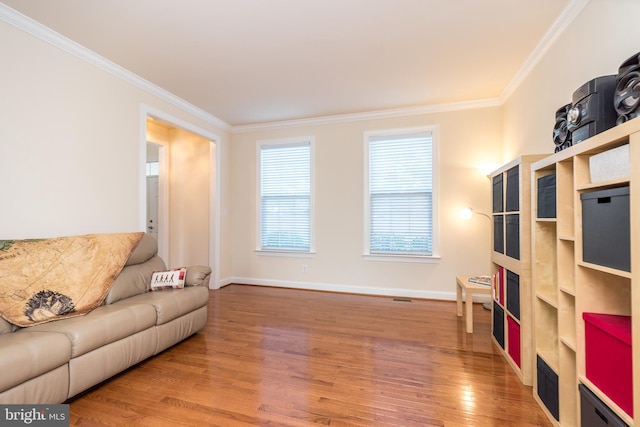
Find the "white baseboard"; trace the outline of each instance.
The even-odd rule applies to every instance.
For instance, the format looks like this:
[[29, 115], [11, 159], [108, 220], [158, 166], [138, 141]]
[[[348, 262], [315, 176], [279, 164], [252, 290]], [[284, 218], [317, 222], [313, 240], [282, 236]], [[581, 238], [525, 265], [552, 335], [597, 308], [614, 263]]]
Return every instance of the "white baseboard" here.
[[[455, 289], [453, 292], [431, 291], [394, 288], [367, 287], [341, 284], [333, 284], [309, 282], [293, 282], [276, 280], [239, 277], [233, 277], [220, 280], [219, 287], [223, 287], [232, 284], [236, 284], [262, 286], [290, 288], [305, 290], [324, 291], [381, 296], [411, 298], [428, 299], [452, 301], [456, 301], [456, 296]], [[486, 295], [474, 296], [474, 302], [491, 302], [490, 296]]]

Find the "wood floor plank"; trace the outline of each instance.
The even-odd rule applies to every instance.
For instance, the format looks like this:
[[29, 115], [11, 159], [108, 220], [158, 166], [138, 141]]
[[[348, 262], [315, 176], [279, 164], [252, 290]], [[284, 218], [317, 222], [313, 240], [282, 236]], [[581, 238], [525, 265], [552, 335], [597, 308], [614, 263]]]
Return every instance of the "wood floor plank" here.
[[455, 302], [422, 300], [397, 301], [392, 298], [251, 286], [231, 285], [211, 292], [208, 321], [204, 329], [192, 337], [114, 378], [70, 402], [71, 426], [219, 426], [230, 427], [261, 426], [418, 426], [423, 427], [552, 426], [532, 397], [532, 389], [521, 384], [490, 340], [490, 314], [479, 304], [474, 305], [474, 334], [466, 334], [463, 319], [456, 316]]

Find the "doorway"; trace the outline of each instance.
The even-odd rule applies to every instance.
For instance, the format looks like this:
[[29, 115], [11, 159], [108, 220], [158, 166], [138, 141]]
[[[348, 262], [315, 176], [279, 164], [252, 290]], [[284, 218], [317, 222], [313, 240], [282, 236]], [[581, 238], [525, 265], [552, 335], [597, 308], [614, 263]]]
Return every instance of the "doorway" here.
[[158, 255], [169, 264], [169, 238], [170, 234], [169, 197], [169, 167], [165, 153], [168, 148], [167, 128], [163, 126], [158, 127], [159, 123], [150, 122], [147, 118], [145, 138], [145, 198], [144, 202], [145, 222], [144, 231], [154, 235], [158, 244]]
[[141, 228], [157, 236], [159, 253], [169, 268], [199, 264], [210, 265], [213, 270], [209, 288], [219, 288], [219, 205], [217, 199], [219, 192], [219, 137], [147, 107], [143, 109], [144, 132], [141, 136], [141, 153], [145, 172], [141, 182]]
[[152, 235], [158, 243], [160, 256], [166, 255], [162, 239], [166, 232], [160, 228], [165, 224], [159, 222], [160, 216], [159, 207], [160, 189], [160, 178], [159, 174], [160, 170], [160, 153], [163, 148], [161, 145], [148, 141], [146, 153], [146, 191], [147, 197], [146, 204], [147, 208], [146, 210], [147, 214], [146, 231]]
[[159, 238], [159, 222], [158, 220], [159, 178], [156, 174], [156, 176], [147, 176], [147, 230], [158, 242]]

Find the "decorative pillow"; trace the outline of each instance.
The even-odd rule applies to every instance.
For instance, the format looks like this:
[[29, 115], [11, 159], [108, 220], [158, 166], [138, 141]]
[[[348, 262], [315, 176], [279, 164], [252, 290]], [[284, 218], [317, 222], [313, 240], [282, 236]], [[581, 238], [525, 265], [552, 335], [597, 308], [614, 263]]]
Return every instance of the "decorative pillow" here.
[[168, 289], [179, 289], [184, 288], [186, 273], [186, 268], [179, 268], [170, 270], [154, 272], [151, 278], [150, 291], [154, 291]]

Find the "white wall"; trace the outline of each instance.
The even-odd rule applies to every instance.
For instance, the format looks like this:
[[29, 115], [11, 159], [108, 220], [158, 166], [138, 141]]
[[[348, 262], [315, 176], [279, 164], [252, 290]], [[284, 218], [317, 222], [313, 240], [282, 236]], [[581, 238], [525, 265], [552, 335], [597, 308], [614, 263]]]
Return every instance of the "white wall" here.
[[[207, 265], [209, 261], [209, 231], [214, 226], [207, 221], [213, 213], [209, 213], [209, 200], [210, 170], [215, 171], [215, 166], [209, 165], [210, 153], [210, 142], [204, 138], [181, 129], [169, 130], [171, 140], [170, 151], [169, 197], [170, 201], [169, 207], [170, 223], [170, 259], [173, 267], [191, 264]], [[188, 240], [182, 236], [189, 236]]]
[[[455, 298], [455, 276], [462, 274], [475, 275], [489, 272], [490, 223], [485, 217], [476, 216], [466, 223], [457, 214], [462, 207], [471, 206], [480, 211], [489, 212], [489, 180], [477, 171], [479, 164], [502, 162], [501, 109], [496, 107], [469, 110], [333, 124], [323, 124], [234, 134], [232, 148], [233, 169], [232, 174], [232, 236], [233, 279], [237, 282], [419, 297]], [[363, 260], [364, 225], [363, 148], [365, 131], [424, 126], [438, 125], [440, 247], [441, 261], [432, 264], [370, 261]], [[256, 255], [256, 141], [292, 137], [295, 136], [315, 136], [315, 208], [316, 256], [309, 258]], [[308, 265], [308, 272], [302, 272], [302, 264]]]
[[[221, 210], [220, 282], [227, 283], [234, 281], [372, 293], [449, 298], [454, 296], [454, 275], [487, 273], [489, 262], [489, 221], [477, 215], [468, 223], [457, 218], [457, 211], [466, 204], [486, 213], [489, 209], [489, 183], [474, 168], [484, 162], [505, 162], [522, 154], [551, 153], [554, 147], [551, 138], [555, 110], [571, 100], [573, 90], [597, 75], [614, 74], [622, 61], [640, 50], [640, 34], [637, 30], [640, 3], [636, 0], [593, 0], [557, 40], [504, 106], [401, 117], [230, 134], [228, 130], [133, 85], [81, 59], [4, 22], [0, 22], [0, 40], [12, 40], [0, 45], [2, 64], [0, 68], [0, 104], [0, 238], [48, 237], [69, 234], [130, 231], [140, 229], [139, 201], [141, 104], [221, 136]], [[363, 257], [363, 135], [364, 131], [430, 125], [439, 125], [440, 182], [440, 263], [418, 264], [365, 261]], [[313, 134], [316, 142], [316, 211], [317, 254], [311, 259], [260, 256], [255, 254], [255, 140]], [[308, 273], [302, 273], [302, 264], [308, 264]]]
[[[140, 218], [141, 178], [141, 140], [145, 126], [141, 110], [144, 105], [221, 137], [222, 165], [229, 163], [228, 130], [223, 129], [148, 91], [139, 88], [92, 64], [0, 20], [0, 40], [9, 41], [0, 43], [0, 160], [0, 239], [49, 237], [65, 235], [104, 232], [121, 232], [141, 230]], [[221, 171], [223, 186], [220, 196], [222, 207], [228, 203], [228, 170]], [[230, 276], [230, 259], [223, 256], [218, 277]], [[229, 253], [223, 246], [229, 243], [229, 236], [221, 236], [222, 252]], [[230, 229], [223, 223], [222, 230]]]
[[640, 0], [591, 0], [580, 14], [558, 38], [526, 79], [504, 105], [504, 137], [505, 159], [512, 158], [522, 154], [537, 154], [552, 153], [555, 147], [552, 137], [552, 132], [555, 121], [555, 110], [571, 102], [573, 92], [582, 85], [593, 78], [610, 74], [617, 74], [618, 68], [623, 61], [640, 51], [640, 32], [638, 28], [638, 18], [640, 14]]

